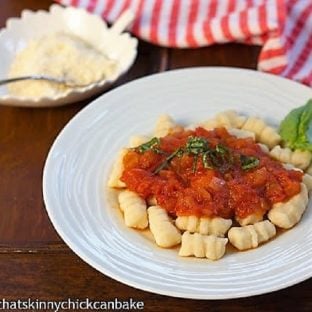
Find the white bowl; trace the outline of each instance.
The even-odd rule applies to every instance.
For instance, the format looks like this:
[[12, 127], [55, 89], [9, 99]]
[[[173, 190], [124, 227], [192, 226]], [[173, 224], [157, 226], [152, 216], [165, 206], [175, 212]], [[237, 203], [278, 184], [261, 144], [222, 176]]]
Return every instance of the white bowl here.
[[312, 89], [287, 79], [250, 70], [208, 67], [177, 70], [142, 78], [124, 85], [111, 91], [100, 97], [74, 117], [62, 131], [51, 149], [45, 165], [43, 177], [43, 191], [45, 204], [50, 218], [61, 237], [82, 259], [104, 274], [133, 287], [169, 296], [198, 299], [225, 299], [257, 295], [281, 289], [312, 277], [312, 205], [311, 201], [300, 223], [261, 247], [243, 252], [230, 251], [219, 261], [178, 257], [176, 250], [158, 248], [147, 235], [125, 226], [117, 201], [116, 192], [107, 190], [107, 180], [118, 151], [127, 144], [129, 137], [134, 135], [151, 133], [155, 121], [160, 114], [168, 113], [180, 124], [185, 125], [199, 122], [223, 110], [232, 109], [250, 116], [258, 116], [277, 126], [291, 109], [303, 104], [312, 96]]
[[84, 10], [70, 7], [64, 8], [58, 5], [52, 5], [49, 11], [35, 11], [23, 10], [20, 18], [9, 18], [5, 28], [0, 31], [0, 79], [7, 78], [10, 65], [18, 52], [25, 48], [28, 42], [46, 35], [60, 32], [75, 35], [92, 45], [116, 61], [116, 68], [112, 75], [108, 77], [104, 80], [79, 89], [70, 89], [63, 93], [54, 96], [35, 98], [16, 96], [10, 95], [6, 86], [0, 86], [0, 104], [18, 106], [44, 107], [51, 106], [56, 106], [68, 104], [85, 99], [104, 90], [120, 77], [124, 73], [128, 70], [135, 60], [137, 53], [137, 39], [132, 37], [127, 33], [120, 33], [107, 27], [106, 23], [99, 17], [91, 14]]

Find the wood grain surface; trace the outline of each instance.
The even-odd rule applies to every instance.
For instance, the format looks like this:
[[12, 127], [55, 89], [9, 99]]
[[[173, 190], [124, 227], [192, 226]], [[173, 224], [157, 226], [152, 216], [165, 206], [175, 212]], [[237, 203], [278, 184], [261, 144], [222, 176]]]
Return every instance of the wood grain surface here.
[[[242, 299], [213, 301], [192, 300], [180, 299], [152, 294], [129, 287], [102, 275], [78, 258], [63, 242], [57, 234], [49, 220], [43, 203], [41, 182], [44, 163], [50, 147], [59, 132], [71, 118], [93, 99], [72, 105], [58, 108], [41, 109], [0, 107], [0, 300], [4, 298], [12, 300], [28, 298], [51, 300], [60, 300], [70, 298], [88, 298], [96, 300], [107, 300], [117, 297], [121, 299], [132, 298], [145, 303], [145, 311], [312, 311], [312, 301], [309, 296], [312, 286], [312, 279], [299, 284], [274, 293]], [[219, 45], [207, 48], [183, 50], [160, 48], [140, 41], [138, 57], [133, 67], [114, 87], [143, 76], [170, 69], [194, 66], [231, 66], [255, 69], [260, 48], [236, 44]], [[7, 18], [20, 15], [22, 9], [47, 9], [53, 2], [48, 0], [0, 0], [0, 26], [3, 27]]]

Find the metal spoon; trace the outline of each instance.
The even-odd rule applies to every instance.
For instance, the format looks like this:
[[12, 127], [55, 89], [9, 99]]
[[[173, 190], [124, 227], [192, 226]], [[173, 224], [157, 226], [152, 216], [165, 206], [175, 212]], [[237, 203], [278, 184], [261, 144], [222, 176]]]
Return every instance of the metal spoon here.
[[3, 85], [16, 82], [27, 80], [31, 80], [48, 81], [54, 83], [63, 85], [67, 87], [74, 88], [82, 88], [94, 83], [97, 83], [97, 81], [91, 83], [85, 84], [78, 84], [73, 81], [67, 80], [64, 78], [60, 78], [52, 77], [44, 75], [27, 75], [29, 76], [24, 76], [12, 78], [8, 79], [0, 80], [0, 86]]

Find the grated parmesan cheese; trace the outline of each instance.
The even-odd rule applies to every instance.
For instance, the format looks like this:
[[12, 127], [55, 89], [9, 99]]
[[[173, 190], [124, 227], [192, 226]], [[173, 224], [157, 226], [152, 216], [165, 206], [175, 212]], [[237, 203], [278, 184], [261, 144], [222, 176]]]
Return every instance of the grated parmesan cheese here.
[[[115, 69], [115, 62], [111, 61], [102, 53], [88, 43], [76, 36], [63, 33], [55, 33], [30, 42], [22, 51], [17, 54], [11, 65], [9, 72], [9, 78], [30, 75], [45, 75], [58, 78], [65, 78], [72, 82], [79, 84], [89, 84], [103, 79], [111, 75]], [[9, 91], [12, 95], [33, 97], [54, 96], [69, 89], [63, 85], [51, 82], [28, 80], [9, 84], [8, 87]]]

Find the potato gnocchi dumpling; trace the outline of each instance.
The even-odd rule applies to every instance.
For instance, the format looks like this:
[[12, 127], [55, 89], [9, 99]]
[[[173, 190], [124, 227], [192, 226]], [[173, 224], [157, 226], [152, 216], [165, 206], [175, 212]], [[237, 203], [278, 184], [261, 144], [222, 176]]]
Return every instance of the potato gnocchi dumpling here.
[[301, 183], [301, 191], [296, 195], [286, 202], [281, 202], [274, 204], [271, 210], [269, 211], [268, 216], [269, 219], [272, 223], [281, 228], [288, 229], [292, 227], [299, 222], [306, 208], [308, 201], [308, 192], [307, 188], [304, 183]]
[[109, 187], [114, 188], [123, 188], [126, 186], [125, 183], [120, 180], [121, 177], [124, 170], [123, 159], [126, 154], [127, 154], [128, 150], [124, 148], [118, 153], [117, 159], [114, 164], [109, 178], [108, 185]]
[[140, 229], [144, 229], [148, 226], [147, 209], [146, 202], [137, 194], [128, 190], [125, 190], [120, 192], [118, 197], [120, 208], [124, 214], [124, 218], [126, 226]]
[[255, 133], [257, 141], [265, 144], [270, 148], [274, 147], [276, 145], [280, 142], [281, 138], [280, 136], [275, 129], [267, 125], [262, 119], [254, 117], [249, 117], [243, 125], [242, 128], [243, 130], [247, 130]]
[[304, 170], [307, 169], [312, 159], [312, 154], [308, 151], [295, 150], [293, 151], [290, 149], [286, 147], [287, 148], [282, 148], [281, 146], [277, 145], [270, 151], [270, 155], [274, 158], [280, 161], [285, 163], [289, 163], [300, 169]]
[[176, 124], [172, 118], [168, 115], [161, 115], [158, 119], [156, 123], [156, 126], [154, 132], [154, 136], [157, 137], [163, 137], [167, 135], [175, 128]]
[[145, 143], [145, 142], [149, 141], [149, 138], [145, 136], [132, 136], [129, 141], [129, 148], [134, 148], [140, 145]]
[[259, 244], [267, 241], [276, 235], [276, 230], [274, 225], [270, 221], [266, 220], [261, 222], [258, 222], [252, 225], [248, 225], [240, 227], [233, 227], [229, 230], [228, 235], [229, 240], [233, 246], [240, 250], [244, 250], [258, 247]]
[[119, 190], [118, 201], [126, 226], [136, 229], [149, 229], [157, 245], [162, 248], [179, 248], [178, 254], [182, 257], [192, 257], [218, 260], [225, 255], [228, 242], [240, 251], [256, 248], [274, 237], [279, 228], [288, 229], [294, 226], [300, 221], [308, 203], [308, 193], [312, 188], [312, 156], [311, 152], [285, 148], [277, 131], [258, 117], [245, 117], [232, 110], [219, 113], [214, 117], [196, 125], [181, 127], [169, 115], [161, 115], [157, 121], [153, 136], [135, 136], [131, 138], [128, 147], [121, 150], [113, 167], [108, 182], [108, 186]]
[[161, 247], [168, 248], [176, 245], [181, 242], [181, 235], [178, 229], [174, 226], [172, 221], [169, 217], [165, 209], [158, 206], [152, 206], [148, 208], [148, 217], [151, 231], [155, 239], [157, 245]]
[[222, 126], [232, 128], [236, 128], [240, 129], [243, 125], [246, 120], [246, 117], [238, 115], [237, 112], [236, 112], [232, 110], [228, 110], [217, 114], [215, 118], [220, 126]]
[[254, 224], [258, 222], [263, 220], [264, 213], [262, 210], [261, 212], [257, 212], [253, 213], [246, 217], [242, 218], [236, 217], [236, 221], [242, 226], [252, 224]]
[[230, 110], [219, 113], [213, 119], [209, 119], [199, 124], [204, 128], [207, 129], [212, 129], [216, 128], [221, 127], [231, 128], [233, 132], [234, 130], [235, 129], [239, 130], [242, 126], [244, 123], [246, 119], [246, 117], [238, 115], [235, 111], [231, 110]]
[[226, 219], [218, 217], [210, 218], [206, 217], [188, 216], [178, 216], [175, 221], [177, 228], [184, 231], [188, 231], [192, 233], [196, 232], [205, 235], [212, 234], [219, 237], [223, 237], [231, 226], [232, 224], [232, 219]]
[[312, 177], [311, 175], [306, 173], [306, 174], [303, 175], [303, 182], [305, 185], [308, 191], [312, 190]]
[[306, 173], [310, 175], [312, 175], [312, 164], [311, 162], [306, 170]]
[[221, 126], [219, 122], [215, 119], [209, 119], [207, 120], [206, 120], [197, 125], [192, 125], [186, 128], [186, 129], [190, 130], [194, 130], [199, 126], [207, 130], [209, 130], [217, 128]]
[[232, 135], [238, 138], [251, 138], [255, 140], [255, 133], [250, 131], [234, 128], [230, 128], [226, 130]]
[[268, 147], [267, 146], [267, 145], [260, 143], [257, 144], [264, 153], [268, 154], [270, 151]]
[[225, 253], [225, 249], [228, 239], [226, 238], [221, 238], [214, 235], [204, 235], [197, 233], [192, 234], [186, 230], [182, 236], [182, 241], [181, 246], [179, 251], [179, 255], [184, 257], [193, 256], [200, 258], [207, 258], [211, 260], [217, 260], [221, 258]]

